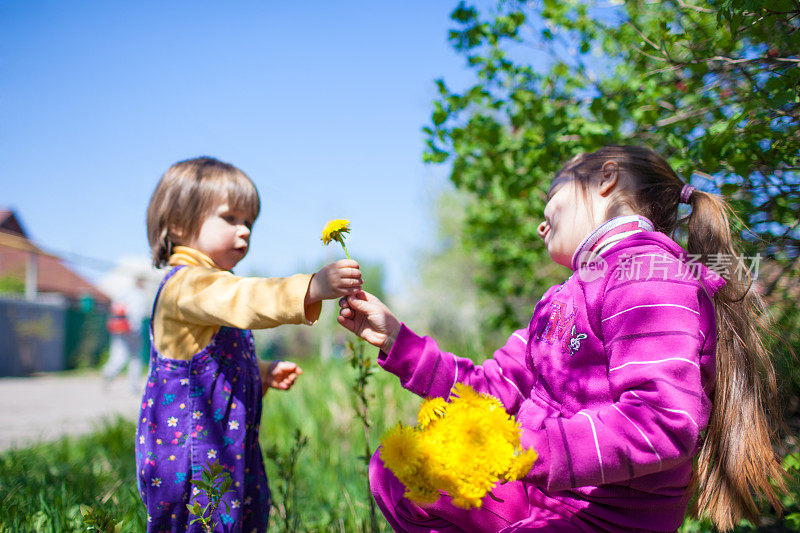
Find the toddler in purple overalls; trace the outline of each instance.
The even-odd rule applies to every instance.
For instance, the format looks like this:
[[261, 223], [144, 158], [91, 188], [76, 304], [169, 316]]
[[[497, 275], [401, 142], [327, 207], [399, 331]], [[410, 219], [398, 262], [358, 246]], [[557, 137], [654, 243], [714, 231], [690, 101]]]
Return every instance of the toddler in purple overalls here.
[[229, 271], [246, 255], [252, 226], [261, 208], [255, 186], [243, 172], [231, 165], [206, 157], [176, 163], [165, 173], [152, 196], [148, 210], [148, 234], [155, 266], [173, 266], [163, 279], [154, 302], [151, 324], [151, 370], [143, 398], [136, 436], [136, 466], [140, 493], [147, 508], [148, 532], [201, 531], [199, 522], [192, 525], [186, 504], [206, 504], [208, 499], [189, 482], [201, 478], [204, 465], [217, 461], [232, 478], [231, 488], [212, 518], [219, 532], [265, 532], [269, 521], [270, 495], [258, 438], [263, 395], [268, 388], [289, 389], [302, 371], [295, 363], [258, 361], [250, 328], [265, 328], [292, 323], [313, 323], [320, 314], [321, 301], [355, 293], [362, 284], [358, 263], [347, 259], [325, 266], [313, 275], [298, 274], [287, 278], [245, 278], [235, 276]]

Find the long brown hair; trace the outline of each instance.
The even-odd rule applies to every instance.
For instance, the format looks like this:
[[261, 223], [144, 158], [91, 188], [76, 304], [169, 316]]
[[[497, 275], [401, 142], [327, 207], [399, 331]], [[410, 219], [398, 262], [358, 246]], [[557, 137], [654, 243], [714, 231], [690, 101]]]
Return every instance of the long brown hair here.
[[[729, 530], [744, 516], [757, 524], [758, 503], [753, 494], [758, 494], [769, 501], [776, 510], [783, 508], [778, 495], [786, 492], [786, 475], [772, 446], [778, 428], [785, 427], [780, 414], [778, 388], [775, 369], [764, 342], [768, 329], [763, 298], [752, 288], [752, 279], [748, 268], [732, 268], [722, 273], [726, 283], [714, 296], [717, 324], [716, 377], [712, 409], [706, 435], [699, 453], [691, 487], [696, 496], [693, 512], [709, 517], [720, 530]], [[634, 146], [608, 146], [591, 153], [581, 154], [568, 162], [557, 175], [577, 179], [585, 193], [602, 173], [603, 163], [614, 160], [619, 168], [619, 186], [615, 188], [612, 204], [625, 206], [653, 222], [655, 229], [673, 237], [685, 221], [688, 253], [699, 255], [701, 262], [708, 265], [711, 258], [729, 257], [734, 261], [742, 256], [730, 227], [735, 215], [726, 201], [719, 196], [695, 189], [690, 196], [691, 214], [678, 220], [678, 207], [684, 183], [664, 159], [652, 150]]]
[[254, 222], [260, 212], [260, 200], [256, 187], [246, 174], [234, 166], [210, 157], [200, 157], [175, 163], [163, 175], [151, 197], [147, 212], [147, 231], [153, 264], [157, 267], [166, 265], [174, 247], [196, 237], [204, 220], [220, 202], [228, 202], [231, 209], [244, 212]]

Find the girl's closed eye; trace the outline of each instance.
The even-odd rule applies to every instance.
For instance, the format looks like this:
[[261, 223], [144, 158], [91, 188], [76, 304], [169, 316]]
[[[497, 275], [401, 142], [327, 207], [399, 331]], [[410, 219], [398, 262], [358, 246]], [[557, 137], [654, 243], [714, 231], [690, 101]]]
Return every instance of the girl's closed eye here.
[[249, 229], [252, 229], [253, 221], [243, 216], [235, 214], [226, 214], [221, 216], [222, 220], [232, 225], [243, 225]]

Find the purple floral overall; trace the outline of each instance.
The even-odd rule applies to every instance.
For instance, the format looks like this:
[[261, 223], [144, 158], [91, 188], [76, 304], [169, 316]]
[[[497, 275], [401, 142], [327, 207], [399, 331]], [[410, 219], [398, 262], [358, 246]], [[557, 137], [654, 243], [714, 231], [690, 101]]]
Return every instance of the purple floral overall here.
[[[270, 505], [270, 495], [258, 438], [262, 407], [261, 381], [251, 331], [221, 326], [209, 344], [189, 360], [175, 360], [164, 356], [154, 347], [152, 319], [150, 333], [152, 366], [143, 398], [136, 438], [136, 463], [139, 491], [148, 511], [148, 532], [200, 532], [200, 523], [188, 525], [195, 517], [188, 513], [187, 504], [197, 501], [202, 507], [207, 504], [207, 497], [190, 484], [190, 479], [201, 479], [204, 465], [218, 461], [232, 477], [232, 491], [222, 497], [231, 510], [221, 503], [213, 518], [219, 532], [266, 532]], [[161, 282], [153, 307], [153, 317], [158, 298], [167, 280], [179, 270], [179, 266], [172, 269]]]

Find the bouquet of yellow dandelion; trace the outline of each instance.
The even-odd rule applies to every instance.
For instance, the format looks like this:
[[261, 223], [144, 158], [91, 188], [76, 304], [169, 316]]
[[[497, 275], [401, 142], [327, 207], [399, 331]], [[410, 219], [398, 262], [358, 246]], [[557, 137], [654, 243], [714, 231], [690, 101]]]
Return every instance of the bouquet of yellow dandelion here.
[[418, 503], [432, 503], [438, 500], [441, 490], [450, 495], [454, 505], [466, 509], [481, 506], [482, 500], [498, 481], [510, 481], [519, 479], [529, 472], [538, 456], [533, 449], [522, 449], [520, 445], [520, 428], [517, 422], [508, 415], [500, 401], [490, 395], [478, 393], [468, 385], [459, 383], [454, 386], [449, 402], [441, 398], [426, 399], [420, 407], [417, 426], [397, 425], [384, 436], [380, 455], [383, 462], [406, 487], [405, 497]]
[[343, 219], [336, 219], [329, 221], [323, 230], [322, 239], [324, 245], [328, 245], [330, 242], [335, 241], [340, 243], [348, 259], [351, 259], [345, 245], [343, 234], [350, 232], [350, 224], [349, 220]]

